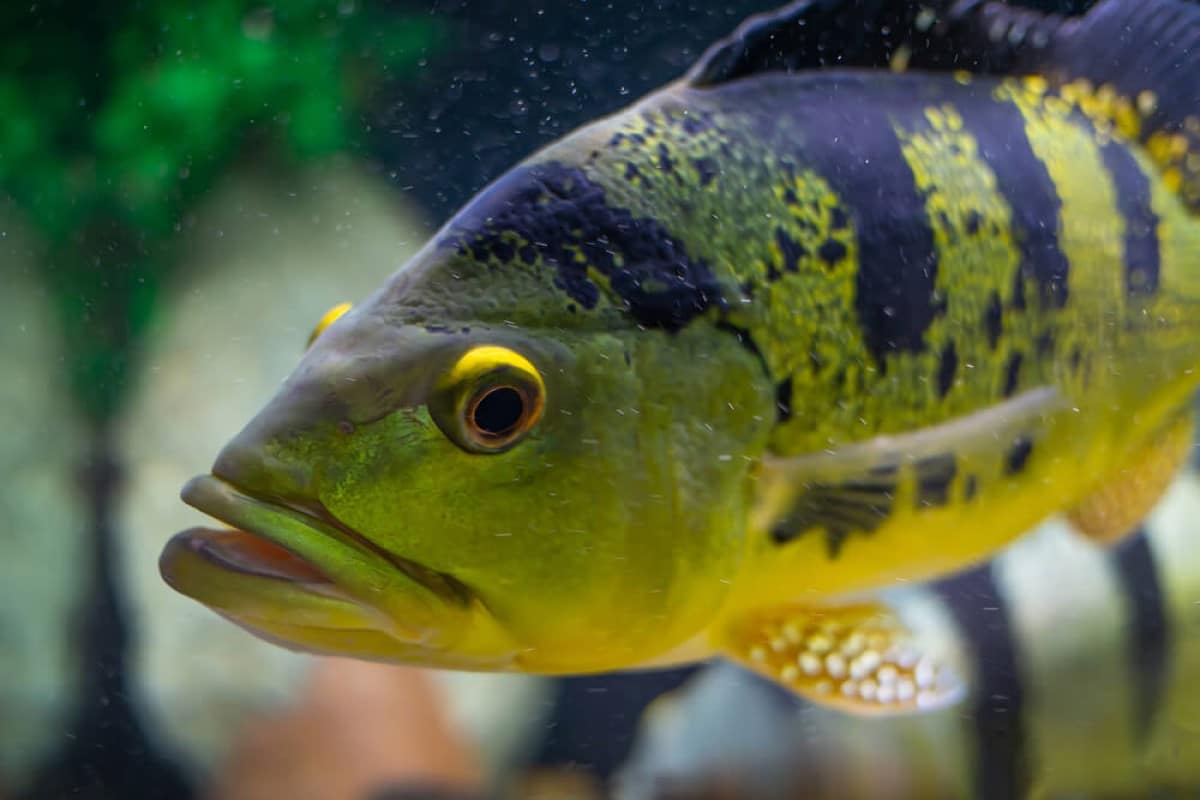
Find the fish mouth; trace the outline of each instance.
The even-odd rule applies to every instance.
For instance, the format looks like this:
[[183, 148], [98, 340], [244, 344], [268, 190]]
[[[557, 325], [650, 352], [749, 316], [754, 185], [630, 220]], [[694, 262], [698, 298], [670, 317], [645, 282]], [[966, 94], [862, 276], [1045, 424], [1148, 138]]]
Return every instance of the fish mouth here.
[[169, 586], [256, 632], [281, 627], [349, 631], [373, 631], [412, 645], [438, 647], [439, 631], [452, 630], [471, 609], [472, 592], [456, 579], [390, 553], [341, 523], [318, 503], [298, 503], [256, 495], [214, 474], [192, 478], [180, 493], [186, 503], [230, 526], [226, 529], [195, 527], [173, 535], [160, 556], [160, 572]]
[[386, 551], [338, 520], [317, 500], [295, 501], [261, 497], [215, 475], [200, 475], [187, 482], [179, 495], [185, 503], [230, 526], [231, 530], [217, 531], [195, 528], [179, 533], [198, 555], [224, 567], [251, 575], [310, 585], [337, 584], [336, 580], [309, 557], [312, 547], [303, 547], [308, 543], [315, 543], [399, 572], [446, 602], [462, 607], [470, 601], [470, 591], [457, 579]]
[[209, 563], [222, 569], [248, 576], [271, 579], [300, 584], [317, 590], [332, 587], [333, 581], [317, 567], [286, 549], [250, 532], [234, 529], [212, 529], [197, 527], [180, 532], [168, 543], [168, 548], [185, 547]]

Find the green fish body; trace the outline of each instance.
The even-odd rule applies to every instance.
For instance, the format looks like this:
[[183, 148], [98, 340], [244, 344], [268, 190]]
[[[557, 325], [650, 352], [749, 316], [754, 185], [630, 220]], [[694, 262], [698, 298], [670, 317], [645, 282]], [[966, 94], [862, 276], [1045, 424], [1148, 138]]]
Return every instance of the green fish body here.
[[[953, 666], [926, 649], [874, 594], [898, 581], [927, 580], [984, 560], [1050, 514], [1066, 513], [1083, 533], [1106, 542], [1130, 530], [1169, 482], [1189, 447], [1200, 312], [1200, 102], [1187, 67], [1186, 37], [1200, 33], [1200, 10], [1180, 0], [1105, 0], [1086, 17], [1067, 20], [970, 2], [929, 9], [884, 2], [863, 19], [852, 2], [814, 0], [748, 21], [677, 83], [542, 150], [481, 193], [375, 295], [322, 329], [288, 383], [183, 497], [237, 529], [180, 533], [163, 553], [163, 574], [173, 585], [262, 636], [303, 649], [453, 668], [565, 673], [643, 667], [726, 654], [816, 699], [859, 712], [936, 707], [962, 695]], [[1123, 43], [1097, 64], [1097, 42]]]

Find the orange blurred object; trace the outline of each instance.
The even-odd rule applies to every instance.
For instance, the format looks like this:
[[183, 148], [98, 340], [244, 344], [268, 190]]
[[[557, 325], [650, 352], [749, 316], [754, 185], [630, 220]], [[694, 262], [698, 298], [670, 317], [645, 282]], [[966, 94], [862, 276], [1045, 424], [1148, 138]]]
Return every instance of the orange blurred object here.
[[482, 767], [467, 738], [453, 726], [440, 695], [441, 688], [426, 672], [416, 669], [329, 658], [317, 662], [298, 704], [289, 710], [256, 719], [246, 726], [208, 796], [212, 800], [364, 800], [385, 788], [412, 785], [435, 786], [457, 791], [479, 791], [483, 784]]

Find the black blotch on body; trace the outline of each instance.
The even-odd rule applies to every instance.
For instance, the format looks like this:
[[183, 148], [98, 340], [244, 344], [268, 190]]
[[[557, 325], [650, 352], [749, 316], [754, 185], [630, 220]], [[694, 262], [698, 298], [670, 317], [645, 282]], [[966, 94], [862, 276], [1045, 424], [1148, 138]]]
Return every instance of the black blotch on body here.
[[492, 246], [491, 253], [502, 262], [506, 264], [513, 261], [516, 251], [516, 246], [509, 242], [502, 239], [496, 241]]
[[826, 239], [820, 246], [818, 250], [819, 257], [825, 262], [827, 266], [832, 266], [845, 258], [848, 251], [846, 247], [842, 242], [832, 239]]
[[1011, 304], [1013, 309], [1020, 312], [1024, 312], [1027, 307], [1026, 300], [1025, 277], [1025, 273], [1019, 265], [1018, 268], [1014, 273], [1012, 296]]
[[455, 248], [482, 261], [509, 245], [502, 240], [512, 236], [528, 244], [520, 249], [522, 260], [529, 264], [527, 247], [533, 246], [544, 262], [556, 268], [555, 285], [586, 310], [596, 307], [602, 291], [589, 275], [589, 268], [607, 277], [612, 292], [625, 302], [627, 311], [643, 326], [676, 331], [711, 307], [724, 304], [720, 285], [704, 261], [690, 257], [684, 246], [654, 218], [636, 217], [627, 209], [609, 204], [604, 188], [591, 181], [582, 170], [556, 162], [545, 162], [515, 169], [483, 193], [456, 217], [440, 246]]
[[1033, 440], [1028, 434], [1022, 434], [1016, 437], [1005, 454], [1004, 473], [1008, 476], [1016, 475], [1023, 470], [1033, 450]]
[[793, 381], [790, 376], [776, 386], [776, 394], [777, 422], [784, 423], [791, 419], [793, 410], [792, 407], [792, 399]]
[[715, 178], [719, 173], [719, 168], [713, 159], [706, 157], [692, 159], [692, 163], [698, 174], [701, 187], [707, 187]]
[[[775, 239], [783, 259], [782, 265], [785, 271], [792, 273], [798, 273], [800, 259], [806, 257], [807, 253], [804, 247], [787, 234], [783, 228], [777, 227], [775, 231]], [[779, 274], [777, 270], [775, 274], [777, 278]]]
[[972, 693], [975, 700], [971, 713], [974, 732], [972, 742], [975, 752], [974, 797], [980, 800], [1004, 800], [1027, 796], [1032, 783], [1032, 768], [1025, 736], [1024, 693], [1018, 644], [1014, 634], [1011, 609], [988, 564], [934, 584], [933, 588], [955, 620], [966, 641], [966, 656], [972, 663], [977, 682]]
[[1126, 292], [1131, 295], [1152, 293], [1158, 289], [1160, 266], [1160, 251], [1157, 231], [1159, 220], [1152, 208], [1149, 180], [1124, 144], [1112, 141], [1101, 147], [1102, 160], [1114, 183], [1118, 210], [1125, 221], [1124, 246], [1124, 264]]
[[1163, 698], [1164, 688], [1167, 684], [1172, 640], [1166, 609], [1163, 587], [1149, 538], [1144, 530], [1140, 531], [1118, 545], [1110, 556], [1123, 589], [1129, 621], [1127, 656], [1135, 688], [1135, 723], [1140, 742], [1144, 743]]
[[958, 363], [958, 358], [954, 342], [950, 341], [945, 346], [940, 355], [937, 379], [938, 396], [944, 398], [954, 384]]
[[1023, 355], [1020, 351], [1016, 351], [1010, 354], [1008, 361], [1006, 365], [1005, 380], [1002, 389], [1002, 393], [1004, 397], [1011, 397], [1015, 392], [1018, 387], [1021, 367], [1023, 362]]
[[945, 453], [922, 458], [916, 461], [913, 466], [916, 479], [916, 505], [918, 509], [947, 505], [949, 501], [949, 489], [957, 474], [957, 460], [953, 453]]
[[973, 209], [969, 211], [965, 221], [965, 232], [970, 236], [975, 236], [979, 231], [981, 227], [983, 219], [979, 211]]
[[657, 163], [658, 169], [666, 173], [670, 174], [674, 173], [677, 162], [671, 155], [670, 151], [666, 144], [660, 142], [657, 149], [658, 158]]
[[1000, 297], [998, 292], [993, 291], [990, 296], [984, 319], [989, 346], [993, 351], [997, 346], [1002, 333], [1003, 312]]
[[1025, 309], [1024, 279], [1034, 280], [1038, 288], [1038, 298], [1044, 309], [1061, 309], [1068, 300], [1069, 261], [1061, 249], [1057, 234], [1062, 205], [1055, 185], [1045, 165], [1035, 154], [1026, 135], [1024, 118], [1016, 106], [1008, 101], [997, 101], [977, 106], [978, 113], [966, 117], [966, 124], [978, 143], [980, 156], [996, 176], [997, 188], [1011, 209], [1011, 222], [1020, 257], [1014, 288], [1013, 305], [1018, 310]]

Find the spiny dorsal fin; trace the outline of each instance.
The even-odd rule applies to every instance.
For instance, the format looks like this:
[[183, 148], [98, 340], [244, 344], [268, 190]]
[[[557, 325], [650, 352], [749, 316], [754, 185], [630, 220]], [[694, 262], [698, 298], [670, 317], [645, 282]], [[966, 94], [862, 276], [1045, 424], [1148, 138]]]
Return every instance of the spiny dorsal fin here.
[[1064, 96], [1109, 116], [1121, 134], [1143, 143], [1163, 171], [1167, 185], [1178, 191], [1192, 209], [1200, 212], [1200, 34], [1200, 6], [1193, 0], [1101, 0], [1081, 17], [1062, 17], [989, 0], [800, 0], [778, 10], [749, 18], [728, 38], [712, 46], [686, 76], [687, 85], [704, 88], [765, 72], [847, 68], [955, 71], [994, 75], [1039, 75]]
[[693, 87], [713, 86], [756, 74], [780, 71], [793, 72], [833, 67], [848, 68], [883, 68], [903, 46], [929, 55], [942, 48], [930, 31], [939, 14], [951, 5], [952, 0], [941, 0], [935, 5], [916, 3], [906, 0], [799, 0], [779, 9], [748, 18], [727, 38], [713, 45], [690, 70], [685, 80]]

